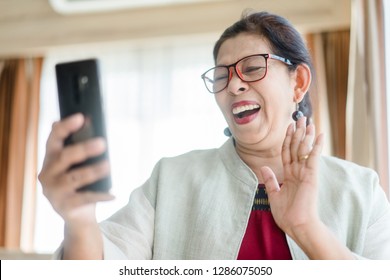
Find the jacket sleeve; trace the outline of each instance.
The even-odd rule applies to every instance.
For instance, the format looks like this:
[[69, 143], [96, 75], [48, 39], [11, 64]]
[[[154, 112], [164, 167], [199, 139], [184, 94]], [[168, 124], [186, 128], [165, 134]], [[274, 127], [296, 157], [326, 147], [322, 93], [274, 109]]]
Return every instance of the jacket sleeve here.
[[[319, 195], [321, 198], [319, 201], [319, 213], [322, 220], [335, 235], [354, 255], [356, 259], [381, 259], [390, 260], [390, 205], [385, 193], [379, 183], [379, 178], [376, 172], [371, 169], [332, 157], [322, 157], [321, 166], [319, 177]], [[307, 257], [295, 243], [288, 238], [288, 240], [294, 259], [307, 259]]]
[[100, 224], [101, 230], [103, 234], [104, 246], [104, 259], [152, 259], [152, 254], [154, 231], [154, 209], [144, 192], [144, 188], [142, 187], [133, 191], [130, 197], [128, 204], [117, 212], [111, 217]]
[[357, 257], [361, 258], [390, 260], [390, 205], [388, 200], [383, 190], [379, 184], [378, 176], [375, 176], [373, 186], [371, 191], [372, 193], [372, 198], [371, 205], [366, 209], [370, 215], [365, 238], [365, 242], [363, 252], [363, 257]]

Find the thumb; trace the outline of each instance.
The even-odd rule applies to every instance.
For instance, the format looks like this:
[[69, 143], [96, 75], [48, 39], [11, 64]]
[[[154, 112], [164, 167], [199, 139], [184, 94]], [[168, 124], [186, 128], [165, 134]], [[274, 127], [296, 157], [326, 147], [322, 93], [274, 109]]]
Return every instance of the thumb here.
[[260, 169], [263, 179], [268, 196], [272, 195], [274, 193], [279, 192], [280, 188], [280, 187], [277, 181], [276, 177], [274, 173], [269, 167], [265, 166]]

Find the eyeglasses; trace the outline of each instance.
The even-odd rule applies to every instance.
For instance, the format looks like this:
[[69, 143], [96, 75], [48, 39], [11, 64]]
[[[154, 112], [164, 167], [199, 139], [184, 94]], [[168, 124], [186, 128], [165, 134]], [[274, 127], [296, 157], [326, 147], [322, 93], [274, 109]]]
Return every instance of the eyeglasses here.
[[210, 69], [201, 75], [207, 89], [211, 93], [218, 93], [226, 88], [233, 75], [233, 71], [230, 69], [233, 67], [237, 75], [242, 81], [247, 82], [253, 82], [258, 81], [266, 77], [268, 66], [268, 58], [278, 60], [288, 65], [293, 65], [290, 60], [273, 54], [256, 54], [245, 57], [234, 63], [230, 65], [224, 66], [217, 66]]

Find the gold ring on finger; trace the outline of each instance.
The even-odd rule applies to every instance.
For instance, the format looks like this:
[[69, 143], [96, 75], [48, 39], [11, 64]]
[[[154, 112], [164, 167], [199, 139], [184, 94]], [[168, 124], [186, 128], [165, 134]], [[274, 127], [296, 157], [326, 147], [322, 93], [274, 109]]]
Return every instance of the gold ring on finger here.
[[309, 154], [307, 154], [305, 155], [299, 156], [298, 160], [299, 158], [299, 161], [306, 160], [309, 158]]

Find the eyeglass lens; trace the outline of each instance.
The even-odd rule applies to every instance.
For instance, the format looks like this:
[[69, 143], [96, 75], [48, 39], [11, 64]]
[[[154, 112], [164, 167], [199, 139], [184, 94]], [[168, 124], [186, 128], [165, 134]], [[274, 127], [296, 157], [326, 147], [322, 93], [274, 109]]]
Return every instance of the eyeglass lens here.
[[[246, 82], [251, 82], [255, 81], [260, 80], [265, 77], [267, 70], [267, 64], [265, 56], [256, 55], [245, 58], [241, 60], [236, 63], [234, 68], [234, 64], [230, 67], [226, 66], [218, 66], [211, 69], [205, 73], [203, 78], [205, 82], [206, 87], [210, 92], [215, 93], [221, 91], [226, 88], [231, 78], [232, 73], [230, 71], [235, 71], [240, 79]], [[232, 68], [233, 66], [234, 70]]]

